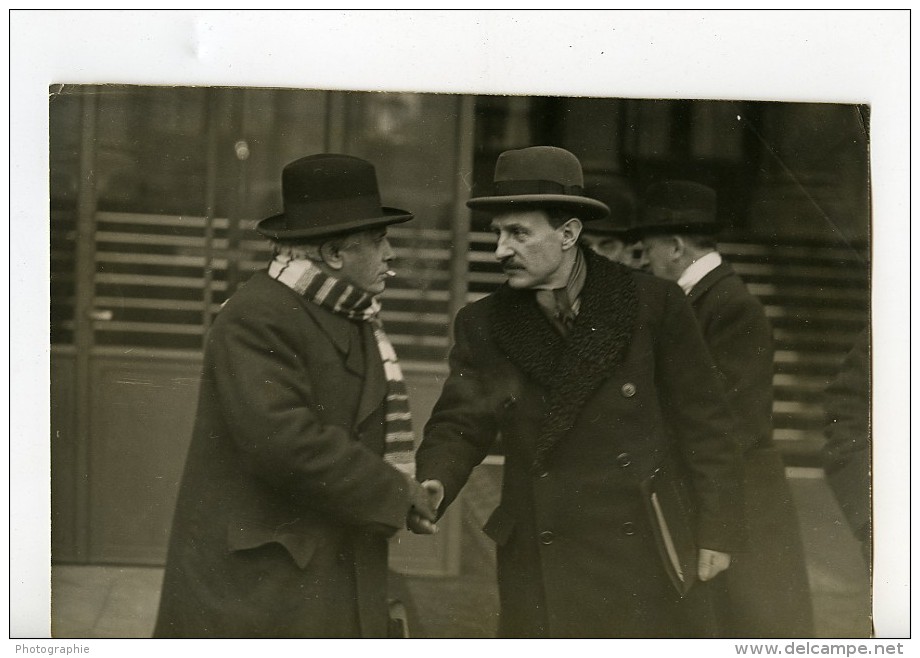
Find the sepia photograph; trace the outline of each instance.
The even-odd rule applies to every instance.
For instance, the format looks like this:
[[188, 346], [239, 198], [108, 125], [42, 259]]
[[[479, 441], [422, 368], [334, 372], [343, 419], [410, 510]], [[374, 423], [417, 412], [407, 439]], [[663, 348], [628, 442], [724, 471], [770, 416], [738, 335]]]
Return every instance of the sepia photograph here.
[[[62, 75], [45, 80], [45, 139], [47, 211], [31, 208], [48, 268], [38, 299], [47, 299], [45, 326], [33, 327], [47, 358], [47, 505], [37, 508], [47, 553], [47, 634], [10, 626], [10, 638], [728, 639], [785, 646], [784, 641], [909, 637], [909, 627], [879, 623], [877, 590], [892, 514], [908, 525], [910, 510], [879, 506], [908, 483], [887, 477], [890, 454], [874, 451], [873, 436], [887, 421], [878, 412], [880, 337], [891, 337], [885, 303], [874, 293], [884, 239], [875, 209], [887, 183], [874, 155], [880, 113], [870, 95], [773, 95], [725, 86], [713, 94], [599, 84], [603, 71], [589, 66], [590, 88], [548, 91], [539, 84], [381, 85], [317, 75], [312, 83], [273, 79], [195, 80]], [[779, 17], [769, 12], [648, 12], [594, 12], [614, 34], [618, 21], [754, 23]], [[309, 33], [320, 25], [413, 19], [436, 28], [465, 12], [354, 12], [346, 20], [323, 11], [289, 12]], [[482, 11], [478, 19], [499, 31], [543, 12]], [[83, 20], [142, 21], [146, 12], [77, 12]], [[896, 11], [865, 14], [888, 28], [910, 16]], [[856, 30], [851, 12], [816, 12]], [[49, 16], [19, 11], [20, 19], [38, 26]], [[202, 12], [171, 12], [202, 27]], [[265, 13], [230, 12], [239, 25]]]

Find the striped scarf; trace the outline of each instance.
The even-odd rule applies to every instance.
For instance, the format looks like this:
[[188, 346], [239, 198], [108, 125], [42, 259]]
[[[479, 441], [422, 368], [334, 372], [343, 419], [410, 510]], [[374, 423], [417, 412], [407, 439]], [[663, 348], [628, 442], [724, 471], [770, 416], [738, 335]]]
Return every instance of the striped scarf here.
[[370, 323], [383, 364], [387, 385], [384, 461], [405, 474], [415, 477], [414, 442], [407, 390], [394, 348], [385, 333], [379, 315], [381, 304], [377, 298], [323, 272], [309, 260], [288, 254], [278, 253], [269, 266], [268, 274], [310, 301], [345, 317]]

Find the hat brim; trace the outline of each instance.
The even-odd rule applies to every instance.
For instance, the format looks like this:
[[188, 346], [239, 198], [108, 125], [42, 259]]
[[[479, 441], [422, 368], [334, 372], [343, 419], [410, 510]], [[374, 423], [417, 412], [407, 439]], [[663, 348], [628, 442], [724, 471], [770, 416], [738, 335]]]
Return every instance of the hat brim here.
[[601, 219], [609, 215], [609, 208], [602, 202], [586, 197], [570, 195], [535, 194], [533, 195], [513, 195], [478, 197], [467, 200], [466, 205], [472, 209], [493, 213], [506, 212], [510, 210], [553, 207], [575, 211], [578, 218], [584, 220]]
[[281, 213], [262, 220], [257, 224], [256, 229], [260, 234], [270, 239], [280, 240], [303, 239], [326, 237], [362, 231], [377, 227], [405, 222], [413, 219], [414, 215], [404, 210], [393, 208], [384, 207], [380, 209], [386, 214], [379, 217], [362, 219], [316, 227], [300, 229], [287, 229], [285, 215]]
[[630, 228], [626, 227], [621, 228], [615, 227], [610, 227], [607, 222], [599, 220], [584, 221], [583, 232], [598, 235], [607, 235], [619, 238], [624, 238], [630, 233]]
[[641, 226], [641, 225], [630, 228], [629, 233], [636, 239], [640, 239], [645, 236], [676, 234], [693, 234], [710, 235], [718, 233], [722, 227], [718, 224], [710, 222], [704, 223], [664, 224], [655, 225]]

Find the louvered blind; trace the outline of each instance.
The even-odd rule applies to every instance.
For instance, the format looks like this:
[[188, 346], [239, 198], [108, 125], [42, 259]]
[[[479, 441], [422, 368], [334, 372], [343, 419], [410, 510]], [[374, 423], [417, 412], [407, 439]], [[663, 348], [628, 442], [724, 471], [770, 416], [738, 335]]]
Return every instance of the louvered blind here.
[[824, 425], [823, 392], [836, 374], [845, 355], [869, 320], [869, 287], [866, 245], [848, 247], [822, 243], [793, 242], [771, 245], [733, 242], [720, 244], [720, 250], [764, 306], [773, 328], [775, 345], [774, 378], [774, 437], [786, 456], [787, 462], [802, 465], [817, 465], [817, 454], [824, 442], [822, 431]]
[[[247, 220], [231, 231], [228, 218], [208, 219], [196, 216], [101, 212], [96, 214], [96, 268], [94, 278], [94, 344], [125, 347], [200, 350], [207, 329], [222, 304], [237, 286], [269, 263], [270, 244], [255, 232], [256, 220]], [[383, 299], [383, 317], [389, 335], [404, 361], [431, 362], [444, 360], [449, 346], [449, 288], [450, 230], [391, 227], [389, 233], [397, 260], [393, 265], [399, 276], [390, 280]], [[52, 220], [52, 297], [54, 301], [53, 343], [73, 340], [73, 251], [66, 242], [73, 239], [73, 218], [60, 212]]]
[[128, 213], [98, 212], [96, 216], [96, 269], [94, 277], [94, 341], [96, 345], [181, 349], [201, 349], [207, 324], [227, 294], [227, 221], [184, 215], [151, 215]]
[[74, 344], [74, 327], [73, 320], [76, 301], [75, 294], [75, 270], [76, 210], [51, 209], [50, 220], [50, 344]]
[[[255, 271], [266, 267], [270, 254], [269, 244], [254, 231], [255, 220], [246, 220], [232, 230], [226, 218], [99, 212], [96, 216], [96, 247], [94, 344], [130, 348], [201, 349], [207, 328], [229, 294]], [[821, 396], [859, 332], [868, 322], [869, 297], [866, 249], [803, 242], [768, 245], [753, 242], [735, 241], [719, 245], [722, 253], [764, 305], [775, 336], [774, 435], [790, 462], [812, 463], [821, 445], [824, 417]], [[442, 365], [450, 346], [450, 231], [393, 226], [389, 232], [396, 256], [397, 277], [390, 280], [383, 299], [386, 328], [403, 361], [422, 367]], [[74, 213], [64, 210], [51, 212], [52, 343], [72, 343], [74, 292], [73, 257]], [[488, 232], [470, 233], [467, 303], [493, 291], [505, 278], [493, 256], [494, 236]]]

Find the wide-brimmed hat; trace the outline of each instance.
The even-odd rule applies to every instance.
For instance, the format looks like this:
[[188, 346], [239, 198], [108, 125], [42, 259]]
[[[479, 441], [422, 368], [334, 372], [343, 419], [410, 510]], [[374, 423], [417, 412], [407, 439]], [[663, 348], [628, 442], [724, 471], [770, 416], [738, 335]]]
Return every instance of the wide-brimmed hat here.
[[279, 240], [307, 239], [354, 232], [410, 220], [414, 215], [404, 210], [381, 206], [375, 170], [371, 163], [353, 156], [338, 154], [317, 154], [301, 158], [286, 165], [282, 173], [282, 190], [283, 212], [259, 221], [257, 231], [270, 239]]
[[721, 228], [717, 219], [717, 196], [715, 190], [702, 184], [684, 180], [673, 180], [658, 183], [647, 188], [638, 220], [632, 231], [636, 236], [667, 233], [692, 233], [711, 234], [716, 232]]
[[562, 148], [547, 146], [535, 146], [522, 149], [506, 151], [500, 154], [496, 163], [493, 182], [489, 189], [482, 194], [476, 191], [466, 205], [473, 209], [494, 213], [512, 210], [539, 208], [557, 208], [569, 210], [581, 220], [598, 219], [607, 215], [609, 210], [605, 204], [595, 199], [584, 196], [584, 185], [581, 165], [576, 156]]
[[584, 222], [583, 230], [588, 233], [609, 235], [627, 240], [630, 231], [634, 225], [637, 212], [637, 201], [633, 192], [623, 185], [605, 182], [590, 183], [586, 185], [585, 194], [604, 203], [611, 210], [607, 217]]

